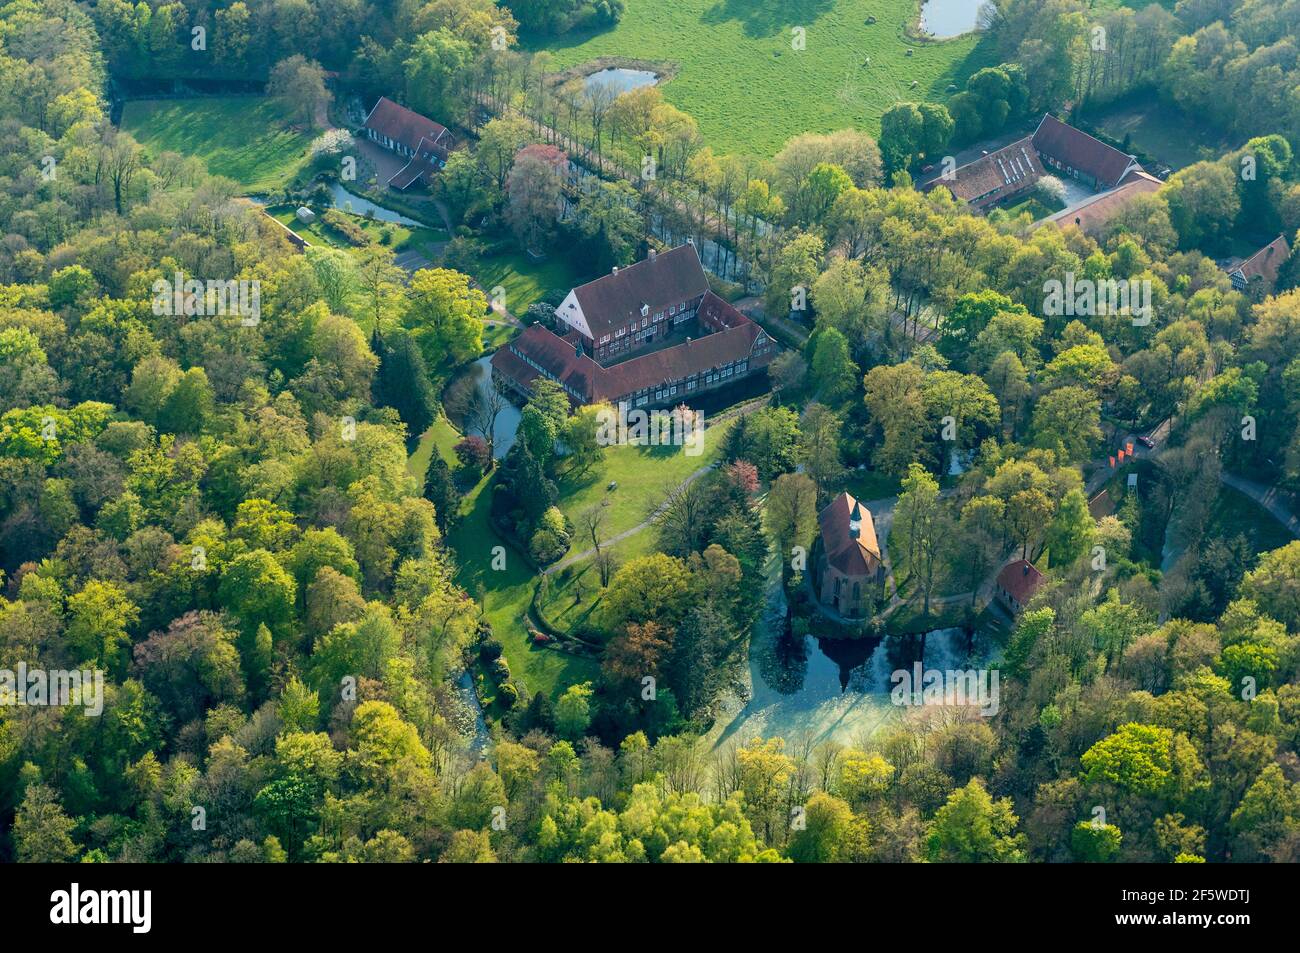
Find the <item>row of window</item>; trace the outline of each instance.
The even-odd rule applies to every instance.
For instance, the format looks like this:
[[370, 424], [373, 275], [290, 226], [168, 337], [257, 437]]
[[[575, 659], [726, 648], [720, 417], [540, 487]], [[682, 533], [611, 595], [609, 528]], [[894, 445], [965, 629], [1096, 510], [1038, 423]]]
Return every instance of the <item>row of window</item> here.
[[720, 382], [727, 378], [745, 373], [748, 366], [747, 360], [730, 363], [707, 373], [702, 381], [698, 375], [685, 380], [657, 385], [652, 394], [650, 389], [637, 392], [634, 402], [637, 407], [649, 402], [651, 396], [657, 403], [674, 397], [680, 392], [694, 391], [698, 386], [708, 387]]
[[[676, 324], [691, 317], [686, 303], [671, 305], [666, 312], [662, 311], [655, 312], [652, 316], [644, 308], [642, 312], [643, 316], [639, 327], [643, 330], [668, 318], [679, 315]], [[612, 337], [616, 339], [638, 330], [635, 320], [627, 326], [617, 329], [611, 334], [602, 335], [597, 344], [603, 345], [609, 343]]]
[[584, 395], [580, 394], [557, 379], [554, 374], [533, 360], [526, 354], [512, 345], [510, 350], [523, 361], [547, 378], [560, 383], [562, 388], [569, 394], [576, 399], [580, 401], [585, 400]]

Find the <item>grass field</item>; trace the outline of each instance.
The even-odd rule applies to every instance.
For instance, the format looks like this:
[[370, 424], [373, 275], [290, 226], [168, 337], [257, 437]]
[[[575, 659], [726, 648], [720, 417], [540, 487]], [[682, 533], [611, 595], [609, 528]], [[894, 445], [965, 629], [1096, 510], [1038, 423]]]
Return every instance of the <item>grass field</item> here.
[[556, 253], [538, 263], [524, 253], [518, 251], [486, 257], [474, 277], [489, 293], [498, 286], [504, 289], [504, 305], [513, 315], [522, 316], [530, 305], [538, 301], [549, 291], [561, 289], [565, 291], [594, 278], [594, 274], [580, 272], [565, 255]]
[[[381, 243], [384, 232], [389, 235], [388, 247], [396, 253], [412, 250], [417, 251], [431, 259], [435, 253], [434, 244], [446, 240], [447, 236], [445, 230], [422, 227], [410, 228], [397, 223], [388, 223], [358, 215], [348, 216], [364, 232], [368, 240], [374, 243]], [[316, 245], [345, 248], [353, 247], [343, 234], [323, 221], [319, 216], [325, 209], [313, 208], [318, 217], [307, 225], [296, 219], [296, 205], [268, 206], [267, 213]]]
[[416, 448], [408, 458], [408, 471], [418, 479], [423, 479], [435, 449], [449, 465], [453, 466], [458, 463], [453, 450], [456, 443], [460, 441], [461, 435], [444, 416], [440, 418], [422, 435]]
[[[624, 17], [612, 31], [577, 33], [537, 41], [537, 46], [553, 53], [558, 68], [577, 66], [601, 56], [621, 56], [675, 65], [677, 73], [661, 87], [667, 100], [695, 117], [705, 140], [720, 154], [772, 156], [790, 136], [803, 132], [825, 132], [852, 125], [877, 134], [882, 113], [898, 101], [943, 100], [950, 82], [962, 86], [967, 75], [996, 61], [991, 49], [971, 35], [944, 41], [920, 41], [906, 37], [905, 28], [918, 15], [918, 0], [689, 0], [627, 0]], [[792, 50], [792, 27], [806, 30], [806, 49]], [[866, 25], [867, 16], [876, 16], [877, 23]]]
[[1121, 143], [1128, 141], [1133, 149], [1151, 156], [1175, 170], [1205, 159], [1214, 159], [1242, 143], [1234, 143], [1203, 123], [1198, 123], [1183, 115], [1177, 109], [1160, 102], [1153, 95], [1149, 102], [1118, 107], [1093, 120], [1105, 134]]
[[[485, 615], [492, 626], [495, 638], [501, 642], [512, 673], [521, 678], [529, 692], [542, 691], [554, 698], [570, 684], [595, 678], [597, 668], [594, 662], [556, 651], [534, 647], [528, 637], [526, 620], [537, 578], [520, 555], [510, 548], [492, 529], [488, 516], [490, 506], [488, 481], [486, 477], [463, 500], [461, 520], [448, 536], [448, 542], [456, 554], [460, 568], [458, 581], [475, 599], [482, 595]], [[496, 545], [506, 547], [506, 569], [492, 570], [493, 549]]]
[[[683, 482], [694, 472], [716, 461], [726, 433], [735, 421], [728, 421], [706, 430], [703, 453], [689, 456], [682, 447], [613, 447], [606, 449], [597, 463], [581, 476], [563, 476], [556, 482], [560, 497], [558, 505], [570, 520], [576, 521], [578, 514], [596, 504], [604, 504], [608, 509], [600, 532], [606, 537], [617, 535], [644, 521], [652, 509], [664, 500], [667, 490]], [[571, 549], [579, 552], [590, 548], [590, 539], [575, 537]], [[615, 490], [606, 489], [611, 481], [618, 482]]]
[[235, 180], [250, 194], [285, 186], [307, 160], [307, 150], [314, 137], [313, 131], [290, 127], [278, 105], [271, 99], [229, 96], [185, 99], [128, 101], [124, 107], [120, 126], [152, 152], [173, 151], [203, 159], [209, 172]]

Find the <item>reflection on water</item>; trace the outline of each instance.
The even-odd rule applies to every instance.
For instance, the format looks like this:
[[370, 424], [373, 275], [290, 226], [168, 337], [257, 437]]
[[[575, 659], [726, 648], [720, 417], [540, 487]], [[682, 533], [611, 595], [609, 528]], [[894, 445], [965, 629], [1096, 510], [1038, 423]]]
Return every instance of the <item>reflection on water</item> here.
[[938, 38], [948, 38], [972, 31], [977, 24], [979, 10], [988, 0], [925, 0], [921, 9], [921, 29], [928, 34]]
[[338, 183], [333, 183], [330, 188], [334, 208], [362, 216], [371, 213], [373, 218], [383, 222], [394, 223], [409, 227], [421, 227], [421, 223], [351, 193]]
[[621, 94], [641, 87], [656, 84], [659, 75], [651, 71], [626, 68], [608, 68], [590, 74], [584, 79], [585, 86], [589, 89], [598, 84], [606, 85], [612, 88], [616, 94]]
[[852, 640], [795, 635], [786, 625], [773, 634], [770, 628], [764, 634], [768, 641], [759, 654], [759, 673], [766, 686], [782, 696], [799, 701], [819, 701], [847, 692], [866, 694], [886, 694], [892, 689], [890, 674], [901, 669], [909, 670], [918, 661], [928, 668], [945, 669], [969, 667], [987, 655], [986, 639], [959, 628], [943, 629], [915, 636], [869, 637]]
[[981, 661], [997, 653], [992, 640], [979, 634], [970, 637], [963, 629], [945, 629], [914, 636], [870, 636], [849, 640], [792, 634], [778, 567], [770, 565], [764, 610], [751, 632], [749, 676], [751, 689], [741, 708], [721, 716], [712, 735], [715, 747], [756, 737], [837, 741], [842, 744], [859, 744], [905, 711], [890, 701], [891, 674], [899, 669], [908, 670], [919, 660], [925, 667], [943, 670], [981, 667]]
[[[444, 396], [444, 408], [450, 421], [463, 433], [477, 432], [475, 428], [465, 420], [464, 411], [471, 405], [464, 391], [473, 388], [477, 389], [480, 395], [486, 396], [491, 386], [491, 355], [483, 357], [466, 367], [448, 386]], [[520, 409], [507, 401], [495, 420], [494, 433], [494, 459], [502, 459], [514, 443], [521, 416]]]

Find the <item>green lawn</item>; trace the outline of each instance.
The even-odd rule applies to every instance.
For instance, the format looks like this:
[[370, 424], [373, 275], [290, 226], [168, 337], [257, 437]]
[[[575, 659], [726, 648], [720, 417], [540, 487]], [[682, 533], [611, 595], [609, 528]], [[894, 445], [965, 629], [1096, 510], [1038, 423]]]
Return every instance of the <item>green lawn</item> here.
[[151, 152], [172, 151], [201, 158], [210, 173], [235, 179], [248, 194], [284, 187], [307, 161], [307, 150], [314, 137], [313, 130], [290, 126], [279, 106], [272, 99], [230, 96], [164, 100], [138, 100], [125, 103], [120, 125]]
[[416, 448], [408, 457], [408, 471], [418, 479], [423, 479], [435, 448], [450, 466], [455, 466], [458, 462], [453, 450], [454, 446], [462, 439], [462, 435], [455, 429], [445, 417], [441, 417], [422, 435]]
[[[460, 567], [458, 581], [474, 598], [483, 597], [485, 614], [493, 629], [494, 636], [501, 642], [512, 673], [521, 678], [529, 692], [543, 691], [554, 698], [569, 685], [596, 678], [597, 668], [595, 662], [557, 651], [534, 647], [527, 634], [527, 615], [537, 578], [520, 555], [497, 536], [488, 519], [490, 506], [486, 478], [464, 498], [461, 521], [449, 535], [448, 542], [455, 553]], [[492, 570], [493, 550], [497, 545], [506, 548], [506, 569]]]
[[[562, 632], [568, 632], [591, 616], [599, 605], [603, 594], [599, 584], [599, 575], [592, 558], [588, 558], [555, 573], [544, 596], [540, 601], [540, 610], [546, 623]], [[612, 545], [617, 565], [622, 565], [635, 558], [657, 551], [656, 542], [657, 534], [654, 527], [648, 527]]]
[[484, 325], [482, 338], [484, 353], [491, 353], [497, 350], [515, 336], [519, 329], [515, 326], [502, 323]]
[[901, 483], [898, 477], [871, 470], [851, 470], [845, 480], [843, 489], [862, 502], [886, 498], [898, 495], [901, 490]]
[[[432, 258], [434, 254], [434, 243], [448, 240], [445, 230], [422, 227], [407, 227], [397, 223], [388, 223], [341, 211], [363, 230], [370, 243], [384, 244], [384, 236], [388, 235], [386, 245], [396, 253], [413, 250]], [[326, 209], [312, 208], [318, 217], [306, 225], [296, 218], [297, 205], [268, 206], [267, 213], [315, 245], [345, 248], [354, 247], [343, 234], [323, 221], [319, 216]]]
[[[961, 86], [972, 72], [997, 61], [990, 44], [970, 35], [943, 41], [907, 39], [904, 28], [918, 16], [918, 0], [714, 0], [627, 0], [625, 14], [615, 29], [536, 39], [534, 44], [553, 53], [557, 67], [572, 67], [602, 56], [630, 57], [675, 65], [677, 74], [662, 86], [665, 98], [697, 119], [704, 138], [718, 153], [771, 157], [789, 137], [802, 132], [826, 132], [852, 125], [877, 134], [882, 112], [899, 101], [945, 100], [950, 82]], [[806, 29], [806, 48], [800, 53], [792, 49], [792, 27]], [[876, 16], [877, 23], [866, 25], [867, 16]]]
[[522, 316], [530, 305], [541, 299], [548, 291], [562, 289], [566, 291], [595, 277], [591, 274], [580, 273], [564, 255], [552, 254], [539, 263], [524, 253], [518, 251], [486, 257], [474, 277], [489, 294], [498, 286], [504, 289], [504, 305], [513, 315]]
[[1039, 199], [1031, 196], [1019, 202], [1001, 209], [1011, 218], [1017, 218], [1023, 213], [1028, 213], [1033, 221], [1037, 221], [1050, 215], [1064, 207], [1060, 206], [1052, 208]]
[[[559, 506], [569, 519], [576, 521], [578, 514], [596, 504], [605, 504], [608, 510], [600, 532], [607, 538], [629, 529], [645, 520], [650, 510], [664, 499], [668, 489], [681, 483], [696, 471], [717, 461], [725, 434], [735, 421], [729, 420], [706, 431], [703, 453], [689, 456], [682, 447], [612, 447], [605, 450], [599, 462], [580, 476], [563, 475], [556, 483], [560, 494]], [[575, 538], [572, 545], [576, 552], [590, 548], [590, 540]], [[613, 491], [607, 488], [612, 480], [619, 485]]]

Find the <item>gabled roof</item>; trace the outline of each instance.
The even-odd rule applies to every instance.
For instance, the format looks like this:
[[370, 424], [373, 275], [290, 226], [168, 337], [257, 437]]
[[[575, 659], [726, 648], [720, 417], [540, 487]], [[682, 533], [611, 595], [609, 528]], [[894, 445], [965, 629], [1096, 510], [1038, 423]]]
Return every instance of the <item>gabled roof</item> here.
[[548, 376], [556, 380], [580, 400], [590, 402], [594, 400], [598, 381], [604, 369], [572, 343], [538, 323], [529, 327], [512, 342], [495, 353], [491, 362], [495, 368], [527, 388], [538, 375], [537, 368], [530, 366], [529, 361], [538, 366]]
[[439, 158], [446, 158], [446, 149], [450, 144], [450, 135], [445, 127], [382, 96], [368, 115], [362, 128], [371, 129], [403, 145], [419, 155], [429, 152], [440, 153]]
[[1229, 274], [1240, 277], [1246, 284], [1257, 278], [1261, 279], [1270, 286], [1276, 282], [1280, 268], [1290, 255], [1290, 248], [1284, 234], [1278, 237], [1245, 260]]
[[690, 377], [748, 357], [763, 331], [728, 303], [708, 291], [701, 305], [701, 313], [706, 308], [715, 313], [725, 313], [725, 321], [736, 322], [725, 328], [685, 342], [624, 361], [604, 369], [597, 391], [597, 399], [613, 399], [653, 387], [662, 382]]
[[1139, 195], [1158, 191], [1162, 184], [1160, 180], [1141, 170], [1129, 171], [1118, 187], [1099, 194], [1078, 206], [1057, 212], [1047, 219], [1062, 227], [1075, 224], [1086, 234], [1095, 235], [1125, 206]]
[[[871, 511], [847, 492], [842, 492], [823, 509], [818, 517], [823, 545], [828, 563], [847, 576], [867, 576], [875, 574], [882, 562]], [[851, 528], [854, 523], [858, 524], [856, 536]]]
[[1019, 559], [1005, 565], [997, 577], [997, 586], [1006, 592], [1020, 605], [1025, 605], [1042, 584], [1045, 578], [1041, 572], [1025, 559]]
[[400, 190], [405, 189], [423, 177], [433, 175], [438, 170], [429, 160], [418, 157], [412, 158], [388, 180], [388, 185]]
[[532, 325], [511, 343], [494, 354], [492, 364], [499, 371], [525, 387], [529, 387], [538, 374], [538, 367], [565, 386], [576, 398], [584, 402], [615, 400], [668, 381], [687, 378], [748, 357], [763, 331], [731, 305], [711, 292], [706, 292], [697, 317], [704, 323], [710, 320], [722, 329], [685, 342], [628, 359], [610, 367], [603, 367], [582, 350], [582, 337], [572, 332], [562, 337], [542, 325]]
[[[573, 289], [572, 294], [594, 340], [641, 317], [643, 305], [652, 314], [671, 305], [703, 295], [709, 288], [707, 278], [694, 245], [688, 243], [643, 260]], [[569, 307], [567, 299], [562, 308]]]
[[1091, 176], [1107, 189], [1118, 184], [1132, 166], [1137, 165], [1134, 158], [1046, 113], [1032, 137], [1033, 146], [1040, 152]]
[[950, 180], [938, 178], [929, 183], [926, 188], [941, 186], [947, 188], [957, 199], [971, 202], [1001, 189], [1011, 191], [1032, 185], [1043, 173], [1041, 162], [1034, 150], [1030, 136], [1024, 138], [957, 168]]

